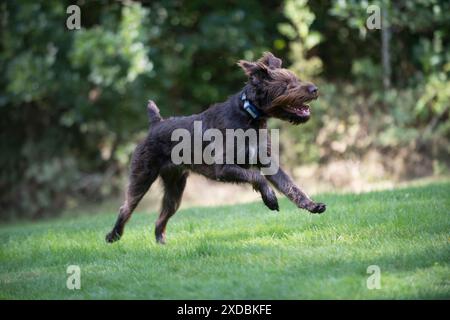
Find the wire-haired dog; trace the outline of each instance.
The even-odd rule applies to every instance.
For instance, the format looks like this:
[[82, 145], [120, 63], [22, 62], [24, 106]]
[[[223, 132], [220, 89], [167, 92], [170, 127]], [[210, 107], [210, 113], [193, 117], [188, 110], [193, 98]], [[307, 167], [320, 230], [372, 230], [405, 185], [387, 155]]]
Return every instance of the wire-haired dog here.
[[[294, 124], [306, 123], [310, 116], [310, 109], [307, 103], [318, 97], [318, 88], [311, 83], [301, 81], [290, 71], [281, 67], [282, 60], [267, 52], [256, 63], [242, 60], [237, 63], [249, 78], [244, 88], [224, 102], [213, 105], [202, 113], [185, 117], [174, 117], [163, 120], [156, 106], [151, 100], [148, 105], [150, 127], [147, 138], [137, 146], [131, 161], [130, 179], [125, 201], [121, 207], [115, 226], [105, 239], [109, 242], [119, 240], [123, 233], [125, 225], [141, 199], [159, 175], [162, 180], [165, 189], [160, 215], [156, 222], [155, 234], [157, 242], [165, 244], [165, 231], [168, 220], [178, 209], [190, 170], [217, 181], [251, 184], [261, 195], [266, 206], [272, 210], [278, 210], [278, 201], [270, 183], [299, 207], [313, 213], [323, 213], [326, 208], [324, 204], [312, 201], [299, 187], [295, 185], [289, 176], [280, 168], [272, 175], [262, 175], [257, 169], [264, 165], [259, 162], [252, 166], [245, 164], [216, 163], [210, 164], [176, 164], [172, 161], [171, 154], [175, 143], [172, 138], [173, 130], [181, 128], [194, 132], [194, 122], [201, 121], [203, 128], [214, 128], [223, 132], [227, 129], [259, 130], [266, 127], [267, 119], [273, 117], [288, 121]], [[268, 148], [270, 152], [270, 143], [266, 143]], [[244, 152], [250, 152], [247, 147]]]

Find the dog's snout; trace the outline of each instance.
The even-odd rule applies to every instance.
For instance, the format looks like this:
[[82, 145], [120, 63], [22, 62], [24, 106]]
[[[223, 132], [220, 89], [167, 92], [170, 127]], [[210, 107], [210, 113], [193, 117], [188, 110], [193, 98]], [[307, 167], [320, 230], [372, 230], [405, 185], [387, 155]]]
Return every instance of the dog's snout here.
[[309, 85], [307, 89], [310, 94], [316, 95], [318, 92], [318, 88], [314, 85]]

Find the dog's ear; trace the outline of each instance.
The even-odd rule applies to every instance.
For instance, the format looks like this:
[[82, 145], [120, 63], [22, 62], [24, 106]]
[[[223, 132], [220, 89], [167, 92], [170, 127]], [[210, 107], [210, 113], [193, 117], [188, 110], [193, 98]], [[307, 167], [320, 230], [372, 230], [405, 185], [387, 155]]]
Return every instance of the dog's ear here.
[[269, 68], [274, 69], [281, 68], [282, 64], [282, 60], [273, 55], [271, 52], [264, 52], [263, 55], [258, 61], [261, 62], [269, 67]]
[[262, 72], [266, 72], [267, 67], [263, 64], [258, 61], [259, 62], [252, 62], [244, 60], [240, 60], [237, 64], [243, 69], [246, 75], [250, 77], [250, 76], [255, 75]]
[[268, 66], [261, 62], [262, 61], [252, 62], [244, 60], [240, 60], [237, 64], [243, 69], [245, 73], [249, 78], [250, 81], [254, 84], [259, 84], [264, 78], [268, 78], [269, 76], [268, 71], [269, 73]]

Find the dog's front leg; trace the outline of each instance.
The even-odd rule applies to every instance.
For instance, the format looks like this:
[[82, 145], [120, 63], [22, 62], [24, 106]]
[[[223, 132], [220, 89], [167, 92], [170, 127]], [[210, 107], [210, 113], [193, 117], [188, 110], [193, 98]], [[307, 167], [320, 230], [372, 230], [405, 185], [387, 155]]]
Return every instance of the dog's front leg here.
[[285, 195], [300, 208], [305, 209], [313, 213], [323, 213], [326, 209], [326, 205], [322, 203], [316, 203], [309, 198], [307, 194], [303, 192], [280, 167], [278, 171], [275, 175], [267, 175], [266, 178], [281, 192]]
[[261, 174], [257, 171], [250, 169], [246, 169], [241, 167], [237, 165], [228, 165], [228, 164], [216, 168], [216, 179], [220, 181], [227, 182], [246, 183], [250, 183], [256, 191], [260, 191], [263, 201], [268, 208], [272, 210], [279, 210], [278, 201], [275, 193]]

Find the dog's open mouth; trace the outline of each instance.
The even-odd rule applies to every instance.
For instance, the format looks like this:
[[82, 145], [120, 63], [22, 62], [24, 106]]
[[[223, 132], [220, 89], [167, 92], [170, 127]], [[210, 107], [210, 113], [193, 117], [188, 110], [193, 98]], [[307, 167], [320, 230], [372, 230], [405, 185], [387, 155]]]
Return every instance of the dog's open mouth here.
[[310, 115], [310, 109], [309, 105], [305, 104], [297, 106], [295, 106], [288, 105], [285, 109], [286, 111], [299, 117], [309, 117]]
[[288, 121], [295, 125], [307, 122], [311, 116], [311, 112], [309, 104], [310, 101], [317, 99], [317, 96], [310, 98], [304, 101], [293, 102], [283, 105], [276, 105], [269, 109], [269, 114], [277, 118]]

